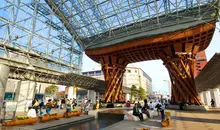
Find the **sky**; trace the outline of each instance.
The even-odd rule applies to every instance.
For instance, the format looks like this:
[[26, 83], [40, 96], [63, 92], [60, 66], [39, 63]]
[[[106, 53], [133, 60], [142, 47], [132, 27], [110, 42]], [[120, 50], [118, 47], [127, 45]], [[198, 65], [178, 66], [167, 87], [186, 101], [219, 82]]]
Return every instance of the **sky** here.
[[[170, 80], [169, 77], [168, 72], [163, 63], [161, 60], [151, 60], [153, 61], [148, 61], [133, 63], [132, 64], [144, 70], [152, 79], [152, 86], [154, 91], [159, 91], [167, 93], [168, 91], [168, 83], [163, 80]], [[210, 44], [206, 50], [205, 49], [206, 55], [208, 60], [210, 60], [213, 55], [217, 52], [220, 52], [220, 23], [217, 23], [217, 26], [212, 40]], [[100, 70], [101, 68], [101, 66], [95, 62], [93, 61], [88, 57], [87, 57], [84, 52], [83, 59], [83, 63], [82, 70], [83, 72], [87, 71], [96, 70]]]

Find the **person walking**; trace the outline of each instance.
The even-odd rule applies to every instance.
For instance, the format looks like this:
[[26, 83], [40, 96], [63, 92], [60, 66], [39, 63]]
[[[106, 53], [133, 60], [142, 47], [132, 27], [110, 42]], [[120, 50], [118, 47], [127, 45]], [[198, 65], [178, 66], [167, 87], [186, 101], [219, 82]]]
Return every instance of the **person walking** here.
[[166, 108], [165, 104], [162, 104], [160, 112], [161, 112], [161, 119], [162, 121], [165, 120], [165, 106]]
[[161, 107], [162, 106], [159, 101], [158, 104], [154, 107], [157, 108], [158, 117], [160, 115]]
[[52, 107], [52, 103], [50, 98], [46, 104], [46, 113], [49, 115], [51, 111]]
[[150, 120], [149, 107], [147, 103], [147, 100], [145, 98], [144, 103], [144, 105], [142, 109], [142, 113], [145, 113]]
[[84, 107], [84, 111], [85, 115], [88, 115], [88, 113], [90, 106], [91, 102], [90, 104], [91, 100], [88, 100], [85, 106]]
[[215, 102], [212, 98], [211, 103], [211, 105], [214, 109], [215, 105]]
[[44, 102], [43, 99], [39, 105], [40, 109], [40, 116], [44, 115], [43, 114], [43, 111], [42, 110], [44, 106]]

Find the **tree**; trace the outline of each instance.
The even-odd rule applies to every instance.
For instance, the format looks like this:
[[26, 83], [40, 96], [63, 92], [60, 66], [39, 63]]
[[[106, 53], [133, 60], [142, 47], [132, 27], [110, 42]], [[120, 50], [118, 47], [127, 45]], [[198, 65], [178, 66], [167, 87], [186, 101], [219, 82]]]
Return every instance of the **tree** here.
[[138, 94], [140, 97], [140, 98], [144, 100], [145, 98], [146, 100], [147, 95], [146, 97], [146, 92], [144, 88], [140, 87], [139, 86]]
[[45, 93], [48, 94], [52, 95], [56, 92], [58, 91], [58, 86], [54, 85], [52, 85], [50, 86], [45, 89]]
[[136, 86], [134, 85], [132, 85], [130, 95], [131, 93], [131, 100], [132, 100], [134, 96], [135, 98], [138, 94], [138, 91]]

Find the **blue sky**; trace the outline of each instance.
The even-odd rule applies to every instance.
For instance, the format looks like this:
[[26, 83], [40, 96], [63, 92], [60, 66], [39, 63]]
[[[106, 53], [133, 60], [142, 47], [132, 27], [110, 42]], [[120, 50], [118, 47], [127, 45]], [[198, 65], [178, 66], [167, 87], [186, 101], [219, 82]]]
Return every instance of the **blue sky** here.
[[[168, 92], [168, 84], [162, 80], [169, 80], [169, 76], [167, 70], [164, 66], [161, 60], [152, 60], [154, 61], [149, 61], [134, 63], [133, 64], [141, 68], [152, 78], [153, 90], [161, 91], [164, 92]], [[209, 46], [205, 51], [206, 51], [207, 59], [210, 60], [213, 55], [217, 52], [220, 52], [220, 23], [217, 23], [217, 27], [214, 34], [213, 38]], [[101, 69], [101, 66], [92, 60], [84, 54], [83, 61], [82, 71], [96, 70]]]

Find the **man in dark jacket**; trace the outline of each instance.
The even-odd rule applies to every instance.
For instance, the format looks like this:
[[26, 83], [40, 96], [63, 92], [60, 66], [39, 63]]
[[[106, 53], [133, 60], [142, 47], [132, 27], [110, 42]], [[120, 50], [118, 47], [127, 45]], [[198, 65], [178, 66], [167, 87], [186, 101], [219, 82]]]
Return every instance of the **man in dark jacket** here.
[[138, 116], [142, 122], [143, 120], [143, 114], [139, 112], [138, 104], [136, 102], [135, 105], [133, 109], [133, 114], [134, 116]]

